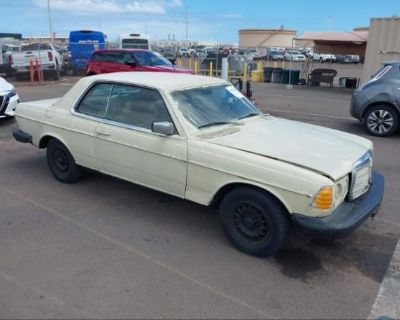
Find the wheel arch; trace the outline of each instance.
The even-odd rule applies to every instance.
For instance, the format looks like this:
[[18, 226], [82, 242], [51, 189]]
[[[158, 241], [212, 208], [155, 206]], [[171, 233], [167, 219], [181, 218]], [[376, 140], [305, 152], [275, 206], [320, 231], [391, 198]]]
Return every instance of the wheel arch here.
[[48, 147], [47, 146], [50, 140], [52, 139], [56, 139], [62, 143], [69, 151], [72, 155], [73, 154], [71, 150], [65, 140], [56, 134], [52, 133], [47, 133], [43, 135], [42, 135], [40, 139], [39, 138], [38, 146], [40, 149], [44, 149]]
[[365, 116], [369, 110], [376, 106], [382, 105], [394, 108], [397, 113], [399, 116], [400, 118], [400, 112], [399, 107], [395, 104], [391, 102], [385, 101], [377, 101], [369, 104], [365, 108], [362, 115], [362, 120], [366, 119], [365, 118]]
[[231, 182], [222, 186], [215, 194], [211, 201], [210, 205], [216, 208], [219, 208], [223, 198], [230, 192], [238, 188], [249, 188], [255, 190], [257, 190], [274, 198], [282, 207], [289, 215], [291, 212], [290, 207], [284, 199], [275, 192], [269, 189], [259, 185], [246, 182]]

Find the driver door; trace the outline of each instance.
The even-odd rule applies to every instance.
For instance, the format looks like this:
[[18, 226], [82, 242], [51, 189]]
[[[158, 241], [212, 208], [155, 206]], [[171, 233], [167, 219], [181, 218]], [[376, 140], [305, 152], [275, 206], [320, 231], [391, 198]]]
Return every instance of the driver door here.
[[105, 120], [96, 128], [95, 150], [101, 172], [127, 180], [180, 197], [184, 197], [186, 185], [187, 167], [187, 146], [186, 137], [177, 132], [170, 136], [166, 136], [152, 132], [151, 127], [153, 122], [162, 121], [172, 121], [167, 108], [160, 93], [156, 90], [130, 85], [114, 84], [110, 97]]

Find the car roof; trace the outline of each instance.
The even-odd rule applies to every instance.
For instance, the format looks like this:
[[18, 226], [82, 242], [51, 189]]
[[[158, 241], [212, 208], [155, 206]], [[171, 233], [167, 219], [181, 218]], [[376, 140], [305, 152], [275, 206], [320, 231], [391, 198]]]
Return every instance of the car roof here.
[[83, 78], [80, 80], [88, 85], [97, 81], [104, 81], [119, 82], [151, 87], [161, 90], [171, 91], [177, 89], [183, 89], [193, 87], [223, 84], [228, 84], [228, 82], [218, 78], [195, 75], [175, 73], [153, 72], [118, 72], [114, 73], [101, 74]]
[[95, 50], [94, 53], [107, 52], [151, 52], [151, 50], [143, 49], [98, 49], [100, 50]]

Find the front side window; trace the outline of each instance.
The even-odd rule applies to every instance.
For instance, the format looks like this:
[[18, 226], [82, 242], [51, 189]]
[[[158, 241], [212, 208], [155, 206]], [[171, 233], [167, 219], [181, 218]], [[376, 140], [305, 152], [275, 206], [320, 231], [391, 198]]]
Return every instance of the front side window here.
[[158, 91], [151, 89], [127, 85], [115, 84], [112, 89], [106, 116], [107, 119], [121, 123], [151, 130], [152, 122], [167, 121], [172, 122], [171, 118], [161, 96]]
[[106, 83], [100, 83], [93, 86], [87, 93], [74, 111], [87, 115], [127, 125], [151, 130], [152, 124], [154, 122], [168, 121], [173, 122], [168, 111], [163, 99], [158, 91], [151, 89], [129, 85]]
[[108, 102], [112, 88], [112, 84], [101, 83], [97, 84], [90, 89], [84, 97], [79, 104], [76, 109], [77, 112], [87, 115], [99, 118], [105, 118]]
[[219, 85], [217, 86], [201, 87], [192, 89], [176, 91], [171, 94], [177, 104], [179, 109], [187, 120], [199, 129], [216, 125], [236, 122], [241, 119], [262, 114], [251, 102], [232, 86], [228, 85]]

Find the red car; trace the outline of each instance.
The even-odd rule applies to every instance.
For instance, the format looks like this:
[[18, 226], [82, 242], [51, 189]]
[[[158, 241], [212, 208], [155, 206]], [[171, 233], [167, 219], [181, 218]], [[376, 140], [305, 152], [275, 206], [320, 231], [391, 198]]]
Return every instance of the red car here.
[[161, 55], [153, 51], [137, 49], [112, 49], [108, 50], [99, 50], [94, 52], [87, 64], [85, 70], [85, 75], [91, 75], [114, 72], [134, 71], [183, 73], [193, 74], [192, 70], [183, 68], [176, 67], [168, 60]]

